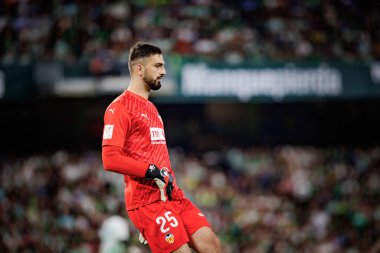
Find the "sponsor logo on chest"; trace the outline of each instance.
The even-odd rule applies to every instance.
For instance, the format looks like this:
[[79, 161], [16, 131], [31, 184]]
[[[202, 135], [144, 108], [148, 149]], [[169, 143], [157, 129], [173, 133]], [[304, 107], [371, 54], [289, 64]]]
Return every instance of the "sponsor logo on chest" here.
[[150, 131], [151, 143], [154, 144], [165, 144], [166, 142], [165, 138], [164, 129], [155, 127], [150, 127]]

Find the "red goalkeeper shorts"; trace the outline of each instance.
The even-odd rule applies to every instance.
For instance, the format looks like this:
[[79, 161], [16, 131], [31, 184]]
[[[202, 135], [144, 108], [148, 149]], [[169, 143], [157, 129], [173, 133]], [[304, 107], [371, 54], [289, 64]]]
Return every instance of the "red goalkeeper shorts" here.
[[190, 240], [190, 236], [199, 229], [203, 227], [210, 227], [209, 223], [201, 211], [188, 199], [184, 199], [179, 201], [168, 201], [164, 202], [160, 201], [128, 211], [128, 214], [131, 220], [140, 231], [148, 242], [150, 248], [153, 253], [169, 253], [179, 248]]

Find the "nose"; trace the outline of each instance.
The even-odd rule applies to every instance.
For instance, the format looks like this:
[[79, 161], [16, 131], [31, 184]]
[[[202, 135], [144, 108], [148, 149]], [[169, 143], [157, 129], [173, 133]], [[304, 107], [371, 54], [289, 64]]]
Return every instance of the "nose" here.
[[166, 70], [164, 66], [162, 69], [161, 75], [163, 76], [166, 75]]

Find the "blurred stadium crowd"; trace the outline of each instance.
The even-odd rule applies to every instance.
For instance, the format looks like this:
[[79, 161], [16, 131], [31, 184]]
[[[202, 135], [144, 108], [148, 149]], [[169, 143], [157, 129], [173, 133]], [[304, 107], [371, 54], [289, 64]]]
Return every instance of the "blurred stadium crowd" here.
[[[279, 146], [275, 148], [229, 148], [219, 151], [209, 151], [198, 154], [185, 152], [180, 148], [171, 148], [170, 152], [178, 183], [185, 191], [187, 196], [195, 201], [209, 219], [223, 244], [223, 252], [262, 253], [374, 253], [380, 251], [380, 148], [362, 149], [335, 148], [319, 149], [311, 147]], [[37, 155], [20, 158], [2, 157], [0, 165], [0, 228], [0, 252], [66, 252], [87, 253], [98, 252], [100, 243], [99, 230], [106, 217], [116, 214], [126, 217], [123, 201], [123, 183], [122, 176], [102, 170], [99, 152], [91, 151], [76, 153], [60, 151], [53, 154]], [[128, 248], [127, 252], [146, 252], [146, 247], [139, 246], [137, 240], [138, 232], [130, 225], [131, 236], [124, 245]]]
[[312, 0], [303, 1], [297, 0], [241, 0], [237, 1], [219, 0], [215, 1], [207, 0], [146, 0], [132, 1], [114, 0], [110, 1], [102, 0], [85, 1], [79, 0], [45, 1], [39, 0], [5, 0], [0, 2], [0, 63], [9, 64], [17, 62], [26, 63], [35, 60], [57, 60], [69, 63], [78, 62], [90, 62], [94, 71], [104, 68], [113, 63], [126, 64], [129, 46], [137, 40], [146, 40], [158, 45], [168, 52], [186, 56], [200, 56], [206, 59], [222, 60], [226, 62], [237, 63], [245, 61], [314, 59], [321, 60], [371, 60], [380, 58], [380, 18], [378, 14], [379, 1], [339, 0], [332, 1]]
[[[371, 61], [380, 59], [380, 28], [379, 1], [363, 0], [337, 0], [333, 1], [313, 0], [140, 0], [134, 1], [112, 0], [68, 0], [54, 1], [32, 0], [2, 0], [0, 4], [0, 65], [25, 64], [40, 60], [88, 64], [93, 74], [122, 72], [127, 64], [129, 47], [138, 40], [145, 40], [160, 46], [170, 56], [201, 57], [205, 61], [209, 60], [238, 63], [309, 60]], [[203, 210], [222, 242], [224, 253], [380, 253], [380, 148], [325, 148], [286, 146], [280, 146], [273, 148], [252, 148], [227, 147], [220, 150], [201, 153], [175, 148], [169, 149], [178, 183], [192, 200]], [[0, 252], [20, 253], [39, 252], [98, 253], [103, 239], [102, 226], [108, 217], [117, 214], [125, 218], [122, 176], [103, 171], [99, 151], [74, 152], [61, 151], [40, 155], [0, 157]], [[130, 253], [147, 252], [147, 248], [138, 244], [138, 231], [130, 224], [131, 234], [124, 237], [121, 248]]]

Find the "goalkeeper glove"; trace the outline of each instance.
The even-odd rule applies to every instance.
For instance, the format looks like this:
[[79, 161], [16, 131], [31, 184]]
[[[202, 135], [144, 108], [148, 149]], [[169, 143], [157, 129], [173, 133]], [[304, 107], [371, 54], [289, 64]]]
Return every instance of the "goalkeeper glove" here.
[[160, 169], [155, 165], [151, 164], [146, 172], [145, 178], [148, 179], [152, 179], [155, 181], [157, 186], [159, 187], [161, 196], [161, 200], [165, 202], [167, 198], [170, 200], [172, 200], [173, 183], [174, 179], [172, 175], [169, 173], [167, 168], [164, 168]]
[[140, 231], [139, 238], [139, 240], [141, 244], [147, 245], [148, 243], [148, 242], [144, 237]]

